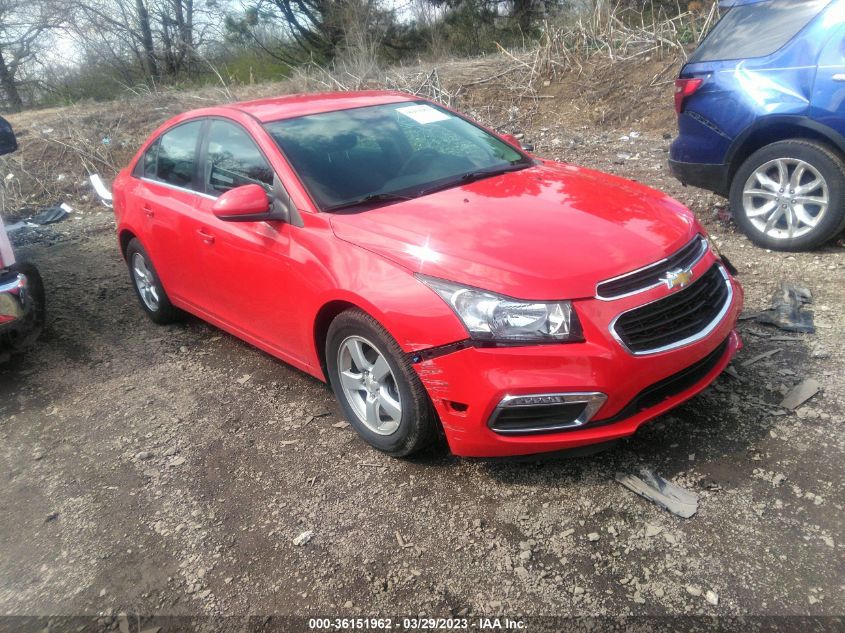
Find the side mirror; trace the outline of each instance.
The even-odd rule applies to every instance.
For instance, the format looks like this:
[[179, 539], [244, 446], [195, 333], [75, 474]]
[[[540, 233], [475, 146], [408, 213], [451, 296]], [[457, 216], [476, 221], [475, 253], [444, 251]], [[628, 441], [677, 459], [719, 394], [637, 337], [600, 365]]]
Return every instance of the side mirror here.
[[274, 220], [286, 220], [286, 214], [271, 207], [271, 202], [267, 192], [264, 188], [256, 184], [248, 184], [228, 190], [218, 198], [214, 204], [212, 210], [216, 217], [225, 221], [231, 221], [252, 222]]
[[524, 151], [530, 152], [534, 151], [534, 144], [524, 144], [512, 134], [501, 134], [502, 138], [512, 145]]
[[2, 117], [0, 117], [0, 155], [3, 155], [11, 153], [17, 150], [18, 146], [15, 134], [10, 124]]

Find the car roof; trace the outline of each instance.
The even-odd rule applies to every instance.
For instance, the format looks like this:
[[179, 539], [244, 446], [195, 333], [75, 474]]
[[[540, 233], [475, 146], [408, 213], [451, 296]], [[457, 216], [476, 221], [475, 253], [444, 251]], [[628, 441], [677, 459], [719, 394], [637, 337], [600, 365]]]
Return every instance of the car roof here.
[[248, 114], [263, 123], [278, 120], [320, 113], [376, 105], [416, 100], [416, 96], [396, 91], [360, 91], [358, 92], [330, 92], [288, 95], [230, 104], [225, 106]]

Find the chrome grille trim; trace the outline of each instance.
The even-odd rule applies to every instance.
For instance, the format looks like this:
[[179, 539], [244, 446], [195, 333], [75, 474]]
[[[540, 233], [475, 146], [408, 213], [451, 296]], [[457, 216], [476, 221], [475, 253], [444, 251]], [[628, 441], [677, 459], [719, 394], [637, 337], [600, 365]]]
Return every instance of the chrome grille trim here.
[[602, 294], [601, 288], [605, 285], [612, 284], [633, 277], [646, 274], [653, 270], [653, 275], [659, 276], [677, 266], [673, 261], [678, 256], [698, 242], [698, 248], [690, 253], [691, 259], [684, 258], [682, 261], [685, 268], [693, 268], [703, 257], [708, 249], [707, 239], [698, 233], [693, 239], [675, 253], [656, 262], [621, 275], [599, 282], [596, 286], [595, 298], [602, 301], [612, 301], [638, 294], [660, 286], [664, 282], [660, 279], [631, 291], [620, 294]]

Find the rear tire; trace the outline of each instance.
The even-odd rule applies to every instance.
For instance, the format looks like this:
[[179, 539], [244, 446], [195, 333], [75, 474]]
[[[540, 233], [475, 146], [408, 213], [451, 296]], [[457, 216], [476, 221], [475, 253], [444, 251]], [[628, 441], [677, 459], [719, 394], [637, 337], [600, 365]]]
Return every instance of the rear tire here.
[[845, 227], [845, 162], [840, 155], [821, 143], [797, 139], [776, 142], [764, 147], [753, 154], [743, 163], [733, 178], [730, 193], [730, 203], [734, 219], [745, 235], [754, 243], [765, 248], [782, 251], [801, 251], [813, 249], [836, 237]]
[[419, 451], [431, 443], [436, 437], [437, 419], [425, 389], [406, 355], [386, 329], [374, 319], [360, 310], [350, 309], [337, 316], [329, 327], [326, 343], [326, 361], [329, 380], [339, 404], [345, 415], [362, 439], [375, 448], [395, 457], [403, 457]]
[[156, 271], [145, 249], [137, 238], [133, 238], [128, 244], [126, 250], [126, 259], [132, 284], [142, 309], [153, 322], [162, 325], [171, 323], [180, 319], [182, 314], [170, 301], [163, 287]]

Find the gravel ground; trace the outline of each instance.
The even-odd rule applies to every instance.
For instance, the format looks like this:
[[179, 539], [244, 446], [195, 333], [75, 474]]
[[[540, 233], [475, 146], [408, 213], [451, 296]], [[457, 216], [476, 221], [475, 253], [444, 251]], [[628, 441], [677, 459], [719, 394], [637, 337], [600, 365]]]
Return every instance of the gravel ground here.
[[[609, 130], [539, 119], [522, 131], [537, 144], [537, 153], [621, 174], [669, 191], [696, 211], [742, 274], [749, 314], [765, 308], [780, 279], [799, 281], [813, 290], [817, 334], [794, 335], [744, 319], [739, 326], [746, 346], [733, 364], [737, 378], [725, 374], [700, 396], [642, 428], [637, 435], [595, 456], [520, 460], [457, 460], [438, 448], [411, 460], [394, 460], [365, 447], [339, 415], [328, 387], [196, 319], [159, 328], [142, 316], [115, 243], [111, 214], [90, 210], [52, 227], [16, 235], [21, 254], [39, 264], [46, 281], [50, 313], [48, 330], [32, 352], [0, 367], [0, 613], [8, 615], [81, 615], [103, 627], [124, 628], [116, 613], [228, 616], [256, 614], [405, 615], [842, 615], [845, 598], [843, 535], [843, 308], [845, 251], [840, 243], [811, 254], [777, 254], [755, 248], [719, 218], [720, 199], [698, 190], [682, 188], [665, 173], [665, 131]], [[701, 495], [697, 516], [681, 520], [631, 493], [614, 481], [615, 472], [636, 472], [644, 466]], [[778, 406], [785, 393], [804, 378], [818, 379], [824, 390], [793, 413]], [[777, 353], [745, 367], [749, 359], [772, 349]], [[308, 530], [314, 537], [299, 546], [295, 539]]]

